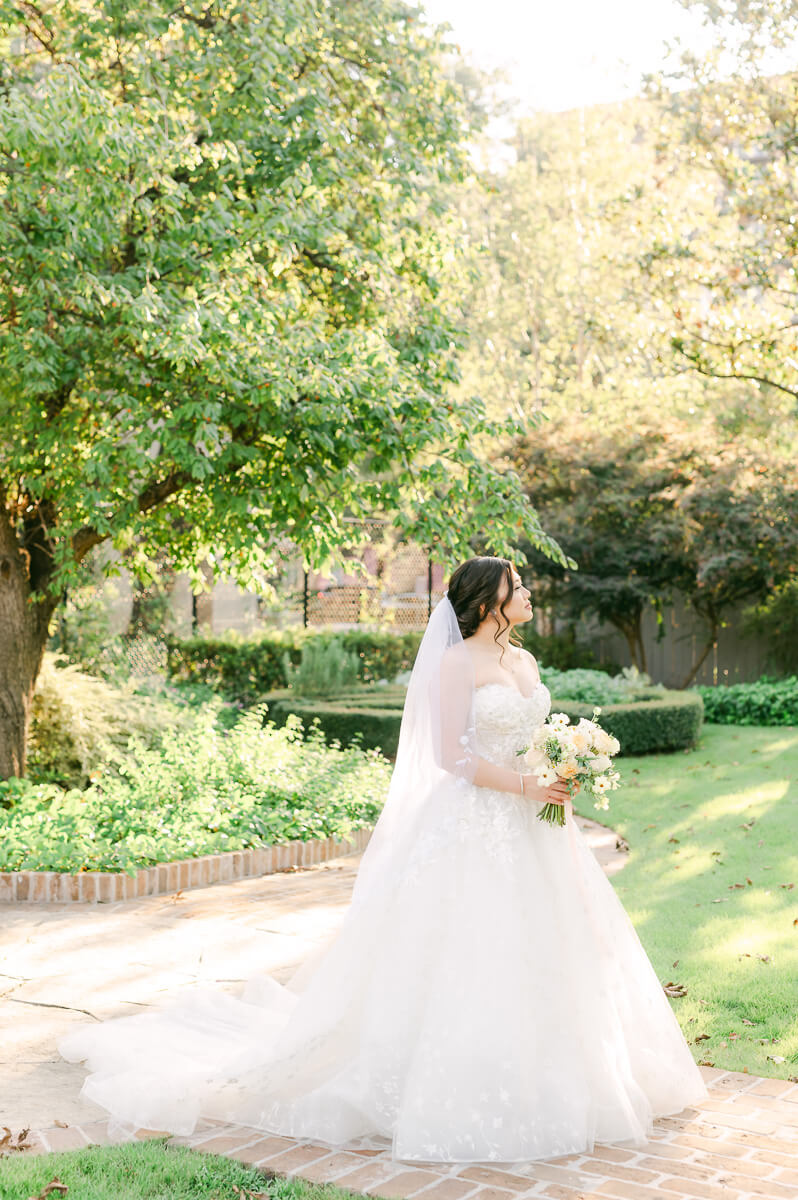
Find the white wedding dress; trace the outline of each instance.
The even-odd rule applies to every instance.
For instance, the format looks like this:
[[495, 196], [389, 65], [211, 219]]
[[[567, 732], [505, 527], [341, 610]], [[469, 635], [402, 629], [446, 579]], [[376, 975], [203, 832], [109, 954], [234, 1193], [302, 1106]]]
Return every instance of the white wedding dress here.
[[[453, 779], [429, 796], [414, 819], [403, 870], [349, 909], [333, 942], [284, 987], [267, 977], [252, 981], [240, 1000], [208, 989], [159, 1011], [80, 1028], [63, 1039], [59, 1048], [70, 1061], [86, 1060], [91, 1073], [82, 1094], [108, 1109], [123, 1127], [190, 1132], [200, 1117], [222, 1118], [277, 1133], [336, 1146], [375, 1137], [390, 1138], [393, 1157], [404, 1161], [517, 1162], [591, 1151], [594, 1142], [642, 1144], [658, 1115], [675, 1113], [709, 1094], [660, 983], [617, 896], [570, 815], [563, 828], [536, 819], [542, 803]], [[504, 684], [486, 684], [473, 692], [477, 753], [518, 770], [518, 751], [548, 714], [551, 698], [541, 683], [528, 698]]]

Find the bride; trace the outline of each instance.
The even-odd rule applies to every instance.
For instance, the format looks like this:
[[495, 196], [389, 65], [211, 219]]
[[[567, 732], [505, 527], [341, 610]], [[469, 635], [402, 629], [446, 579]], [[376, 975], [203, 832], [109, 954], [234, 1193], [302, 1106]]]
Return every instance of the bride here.
[[[592, 1151], [595, 1142], [644, 1144], [655, 1117], [677, 1112], [709, 1095], [673, 1012], [629, 918], [577, 827], [563, 784], [542, 790], [519, 754], [548, 714], [551, 700], [532, 656], [511, 642], [512, 630], [532, 617], [528, 591], [507, 559], [477, 556], [458, 567], [428, 624], [410, 680], [390, 793], [359, 867], [350, 907], [336, 936], [283, 986], [266, 975], [252, 979], [239, 999], [207, 988], [160, 1010], [79, 1028], [60, 1041], [60, 1053], [90, 1069], [81, 1094], [109, 1110], [120, 1133], [148, 1127], [187, 1135], [204, 1116], [337, 1147], [364, 1138], [390, 1138], [392, 1158], [403, 1161], [518, 1162]], [[566, 805], [564, 827], [536, 819], [546, 800]]]

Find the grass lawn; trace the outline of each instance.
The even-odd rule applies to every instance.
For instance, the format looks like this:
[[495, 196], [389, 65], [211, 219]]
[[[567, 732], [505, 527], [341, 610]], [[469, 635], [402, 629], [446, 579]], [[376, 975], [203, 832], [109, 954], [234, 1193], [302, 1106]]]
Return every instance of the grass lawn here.
[[698, 1061], [724, 1068], [780, 1078], [798, 1077], [798, 729], [706, 725], [696, 750], [620, 760], [623, 788], [611, 794], [610, 811], [604, 814], [587, 807], [578, 810], [615, 828], [630, 843], [629, 863], [612, 881], [661, 980], [685, 984], [688, 994], [670, 1001]]
[[120, 1200], [261, 1200], [338, 1200], [350, 1194], [328, 1185], [316, 1185], [297, 1180], [268, 1179], [254, 1169], [226, 1158], [165, 1146], [163, 1139], [110, 1147], [92, 1147], [82, 1150], [38, 1156], [19, 1154], [0, 1160], [0, 1195], [3, 1200], [27, 1200], [39, 1197], [55, 1178], [69, 1190], [52, 1190], [46, 1195], [49, 1200]]

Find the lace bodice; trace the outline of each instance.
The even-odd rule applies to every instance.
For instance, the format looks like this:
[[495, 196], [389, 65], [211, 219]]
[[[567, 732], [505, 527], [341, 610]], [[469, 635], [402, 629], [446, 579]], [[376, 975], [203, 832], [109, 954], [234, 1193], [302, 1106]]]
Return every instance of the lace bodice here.
[[539, 682], [530, 696], [524, 696], [510, 685], [495, 683], [484, 684], [476, 689], [474, 704], [475, 708], [476, 746], [478, 754], [492, 762], [518, 770], [519, 766], [518, 751], [530, 745], [533, 731], [545, 721], [550, 711], [551, 701], [549, 691], [543, 683]]

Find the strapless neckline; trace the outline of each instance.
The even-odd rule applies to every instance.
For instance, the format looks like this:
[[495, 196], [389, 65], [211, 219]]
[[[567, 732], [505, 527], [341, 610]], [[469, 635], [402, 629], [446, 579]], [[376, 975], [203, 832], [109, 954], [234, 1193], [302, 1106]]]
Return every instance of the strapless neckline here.
[[517, 688], [512, 685], [495, 682], [491, 682], [474, 687], [475, 693], [491, 687], [498, 688], [511, 691], [524, 700], [528, 700], [532, 699], [540, 688], [546, 686], [542, 680], [538, 680], [530, 696], [523, 693]]

